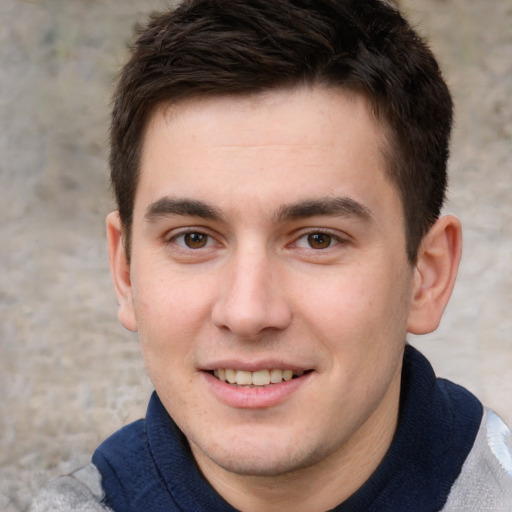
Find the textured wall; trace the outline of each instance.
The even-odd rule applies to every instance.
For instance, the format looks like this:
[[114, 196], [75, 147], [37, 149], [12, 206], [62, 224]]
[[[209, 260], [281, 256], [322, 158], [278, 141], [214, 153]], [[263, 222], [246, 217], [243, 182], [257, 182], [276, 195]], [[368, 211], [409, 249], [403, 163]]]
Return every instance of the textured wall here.
[[[119, 0], [0, 0], [0, 387], [2, 394], [0, 417], [0, 511], [24, 511], [32, 491], [48, 478], [85, 462], [100, 440], [125, 423], [142, 415], [151, 388], [143, 369], [135, 337], [123, 331], [116, 321], [116, 304], [108, 273], [103, 219], [113, 205], [107, 187], [105, 156], [109, 96], [115, 74], [123, 60], [134, 21], [144, 19], [142, 14], [170, 3], [157, 0], [142, 2]], [[491, 10], [487, 0], [402, 0], [402, 4], [431, 40], [434, 50], [439, 56], [457, 102], [457, 121], [451, 166], [450, 210], [460, 216], [464, 224], [466, 246], [459, 281], [441, 328], [433, 335], [412, 341], [431, 357], [439, 373], [464, 384], [512, 422], [512, 205], [512, 0], [493, 0]]]

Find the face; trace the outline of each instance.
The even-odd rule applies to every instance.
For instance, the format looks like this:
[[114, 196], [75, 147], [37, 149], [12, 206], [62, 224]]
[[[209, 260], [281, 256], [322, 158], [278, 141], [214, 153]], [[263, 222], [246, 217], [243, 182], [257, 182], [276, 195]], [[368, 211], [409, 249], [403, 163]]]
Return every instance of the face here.
[[131, 259], [120, 317], [126, 327], [138, 331], [147, 370], [162, 402], [188, 438], [199, 464], [239, 474], [275, 475], [349, 457], [357, 445], [393, 425], [397, 413], [401, 364], [412, 292], [413, 271], [406, 258], [404, 220], [399, 195], [386, 177], [382, 134], [364, 99], [336, 90], [307, 88], [272, 92], [263, 95], [192, 100], [157, 112], [147, 128], [133, 219]]

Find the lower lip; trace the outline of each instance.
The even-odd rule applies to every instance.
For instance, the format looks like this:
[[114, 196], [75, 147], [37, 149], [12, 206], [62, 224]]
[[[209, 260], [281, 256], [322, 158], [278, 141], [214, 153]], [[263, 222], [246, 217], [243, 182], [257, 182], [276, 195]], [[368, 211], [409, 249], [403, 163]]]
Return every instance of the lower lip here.
[[207, 372], [202, 373], [215, 397], [225, 404], [231, 407], [245, 409], [256, 409], [272, 407], [281, 404], [300, 388], [310, 380], [313, 372], [309, 372], [300, 377], [295, 378], [291, 380], [260, 387], [241, 387], [224, 382]]

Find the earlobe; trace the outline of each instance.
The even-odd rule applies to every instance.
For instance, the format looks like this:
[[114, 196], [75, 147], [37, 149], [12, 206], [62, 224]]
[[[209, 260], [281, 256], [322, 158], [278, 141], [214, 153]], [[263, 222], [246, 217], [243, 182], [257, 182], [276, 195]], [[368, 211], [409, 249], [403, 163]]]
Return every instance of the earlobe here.
[[462, 238], [460, 221], [454, 215], [446, 215], [438, 219], [424, 238], [420, 247], [414, 276], [413, 293], [411, 308], [408, 321], [408, 332], [415, 334], [424, 334], [434, 331], [438, 326], [453, 289], [458, 270], [462, 248]]
[[127, 329], [131, 331], [137, 331], [137, 324], [133, 304], [133, 298], [130, 273], [130, 265], [128, 261], [124, 247], [120, 217], [118, 211], [113, 211], [107, 217], [106, 224], [109, 258], [110, 270], [114, 284], [116, 295], [119, 303], [118, 318], [121, 324]]

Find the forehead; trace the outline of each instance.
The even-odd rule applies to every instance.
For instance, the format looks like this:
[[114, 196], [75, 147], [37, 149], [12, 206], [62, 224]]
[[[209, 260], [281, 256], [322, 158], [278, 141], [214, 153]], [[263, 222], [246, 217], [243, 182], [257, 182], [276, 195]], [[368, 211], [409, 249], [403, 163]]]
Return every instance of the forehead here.
[[[208, 133], [208, 143], [213, 144], [223, 144], [229, 136], [237, 145], [254, 147], [258, 145], [298, 143], [299, 139], [304, 143], [331, 145], [339, 143], [341, 137], [365, 133], [369, 141], [377, 141], [383, 148], [386, 130], [382, 129], [382, 124], [374, 115], [369, 102], [361, 94], [340, 88], [315, 86], [298, 87], [277, 89], [250, 94], [195, 97], [173, 104], [159, 106], [149, 120], [144, 140], [145, 146], [152, 132], [170, 129], [179, 137], [183, 129], [191, 128], [197, 137], [210, 129], [210, 121], [214, 118], [230, 122], [217, 125], [215, 130]], [[297, 118], [301, 118], [302, 122], [297, 124]], [[188, 141], [194, 143], [195, 138]]]
[[191, 99], [173, 106], [159, 108], [152, 117], [146, 130], [141, 161], [141, 172], [135, 208], [167, 196], [180, 196], [214, 203], [221, 209], [234, 207], [247, 200], [267, 211], [271, 204], [286, 204], [319, 196], [347, 196], [364, 203], [363, 198], [370, 203], [383, 196], [397, 197], [385, 176], [384, 133], [364, 97], [340, 90], [313, 87], [274, 91], [247, 96], [231, 96]]

